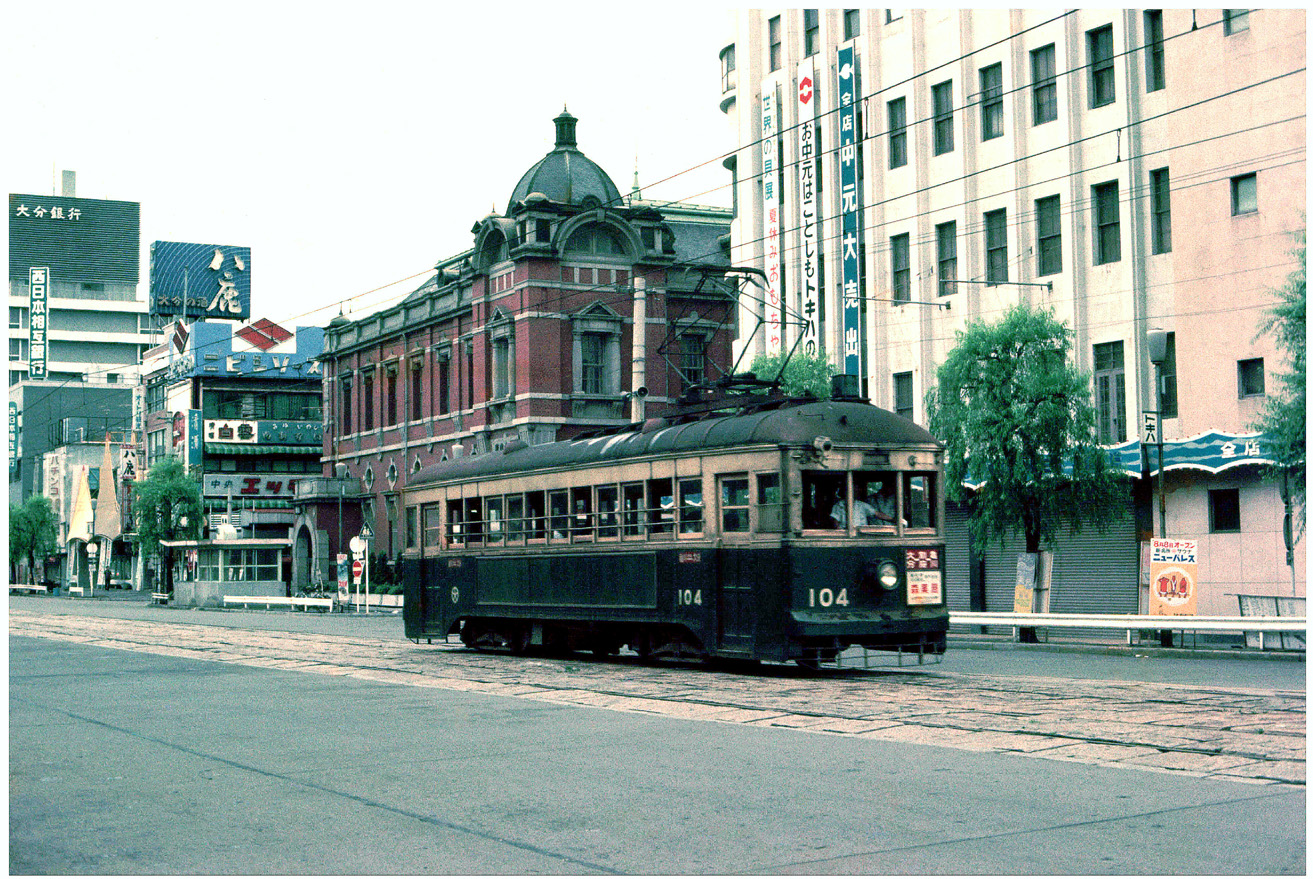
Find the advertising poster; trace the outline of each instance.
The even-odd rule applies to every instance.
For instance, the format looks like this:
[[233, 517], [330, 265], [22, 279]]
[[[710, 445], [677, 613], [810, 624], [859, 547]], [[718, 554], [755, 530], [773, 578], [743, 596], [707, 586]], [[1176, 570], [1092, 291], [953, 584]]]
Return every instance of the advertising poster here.
[[1197, 614], [1198, 581], [1197, 577], [1198, 555], [1198, 542], [1193, 540], [1178, 540], [1155, 537], [1151, 542], [1149, 597], [1148, 615], [1177, 616], [1192, 616]]
[[1038, 554], [1018, 554], [1016, 573], [1016, 583], [1014, 597], [1014, 613], [1031, 613], [1035, 610], [1033, 606], [1037, 572]]

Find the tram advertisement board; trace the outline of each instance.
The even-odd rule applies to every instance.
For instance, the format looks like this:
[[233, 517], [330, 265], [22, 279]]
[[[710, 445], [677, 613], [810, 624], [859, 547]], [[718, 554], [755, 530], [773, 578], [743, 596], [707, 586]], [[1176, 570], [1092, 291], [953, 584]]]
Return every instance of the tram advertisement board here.
[[908, 590], [907, 603], [911, 605], [943, 604], [942, 577], [939, 549], [907, 549], [906, 554], [907, 586]]
[[1198, 582], [1197, 578], [1198, 558], [1198, 542], [1194, 540], [1178, 540], [1163, 538], [1154, 538], [1151, 542], [1150, 556], [1149, 615], [1178, 616], [1194, 616], [1197, 612]]

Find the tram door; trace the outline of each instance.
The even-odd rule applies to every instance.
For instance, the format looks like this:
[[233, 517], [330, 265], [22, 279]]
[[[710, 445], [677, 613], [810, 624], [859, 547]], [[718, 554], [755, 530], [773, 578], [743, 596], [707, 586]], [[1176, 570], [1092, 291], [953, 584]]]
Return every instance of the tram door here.
[[755, 570], [757, 566], [753, 562], [753, 552], [741, 549], [721, 547], [718, 551], [717, 630], [719, 652], [753, 654], [756, 623], [755, 602]]

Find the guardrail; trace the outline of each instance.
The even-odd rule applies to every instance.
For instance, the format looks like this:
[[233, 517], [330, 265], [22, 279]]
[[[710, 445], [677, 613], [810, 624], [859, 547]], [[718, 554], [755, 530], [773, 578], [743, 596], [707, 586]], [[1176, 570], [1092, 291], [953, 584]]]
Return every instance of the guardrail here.
[[270, 609], [274, 606], [283, 606], [295, 609], [299, 606], [306, 610], [316, 608], [322, 611], [331, 611], [333, 606], [333, 599], [327, 598], [268, 596], [234, 596], [224, 595], [223, 600], [225, 606], [231, 606], [240, 605], [245, 608], [252, 604], [264, 605], [266, 609]]
[[1258, 633], [1260, 650], [1264, 648], [1263, 633], [1306, 633], [1307, 617], [1243, 616], [1189, 616], [984, 612], [951, 612], [949, 625], [1000, 626], [1038, 628], [1085, 628], [1125, 630], [1128, 645], [1132, 643], [1132, 632], [1137, 630], [1209, 632]]

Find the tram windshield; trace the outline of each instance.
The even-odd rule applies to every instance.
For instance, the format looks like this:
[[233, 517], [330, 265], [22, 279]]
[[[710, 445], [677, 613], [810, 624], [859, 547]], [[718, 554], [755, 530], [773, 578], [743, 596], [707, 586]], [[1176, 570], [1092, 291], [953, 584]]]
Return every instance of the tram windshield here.
[[803, 471], [803, 501], [802, 517], [804, 529], [848, 530], [850, 524], [862, 533], [896, 530], [898, 526], [911, 529], [937, 528], [937, 503], [935, 474], [930, 472], [857, 471]]

